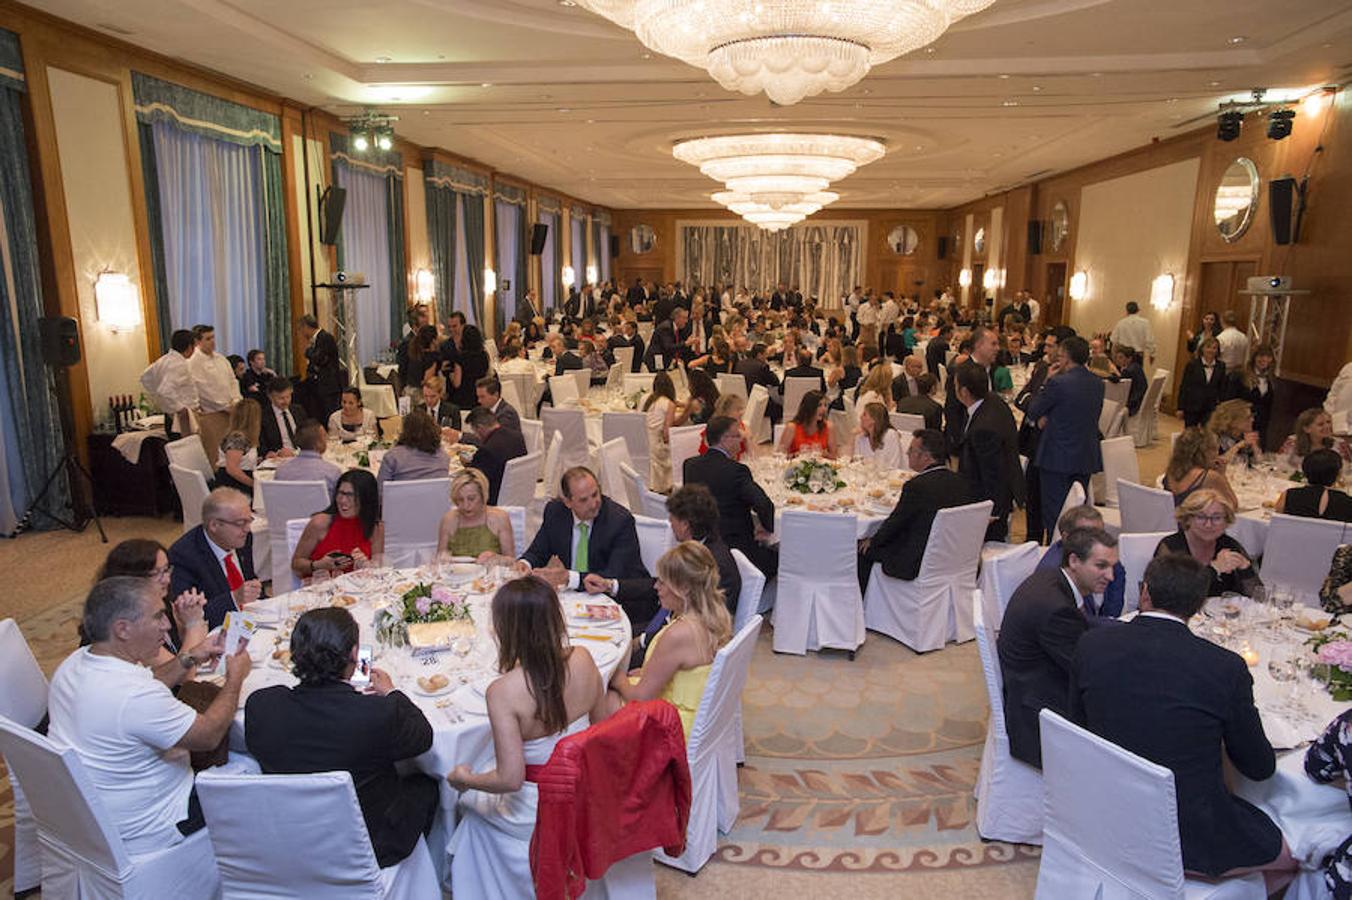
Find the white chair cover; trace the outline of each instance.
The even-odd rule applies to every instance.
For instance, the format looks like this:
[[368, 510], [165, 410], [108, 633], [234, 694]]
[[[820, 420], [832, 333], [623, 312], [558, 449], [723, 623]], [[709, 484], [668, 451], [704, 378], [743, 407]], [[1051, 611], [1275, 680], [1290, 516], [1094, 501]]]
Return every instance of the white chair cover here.
[[1157, 369], [1152, 378], [1136, 415], [1128, 419], [1127, 428], [1137, 447], [1148, 447], [1154, 438], [1155, 423], [1163, 393], [1164, 386], [1170, 374], [1168, 370]]
[[1139, 608], [1139, 587], [1146, 567], [1156, 552], [1159, 542], [1174, 532], [1172, 530], [1140, 533], [1124, 533], [1119, 536], [1119, 560], [1123, 566], [1125, 574], [1125, 589], [1123, 614]]
[[26, 792], [42, 849], [42, 896], [83, 900], [162, 900], [169, 897], [191, 900], [213, 900], [220, 895], [220, 880], [205, 829], [172, 846], [152, 853], [131, 857], [126, 851], [113, 821], [109, 818], [74, 749], [61, 746], [6, 717], [0, 716], [0, 752]]
[[1339, 544], [1347, 541], [1348, 527], [1345, 523], [1283, 514], [1274, 514], [1271, 519], [1260, 572], [1264, 584], [1270, 589], [1280, 587], [1293, 591], [1309, 605], [1319, 606], [1318, 593], [1329, 572], [1332, 559]]
[[613, 355], [617, 365], [622, 365], [622, 372], [627, 373], [632, 373], [632, 368], [633, 358], [635, 350], [634, 346], [622, 346], [615, 348]]
[[985, 620], [994, 633], [998, 633], [1003, 614], [1014, 591], [1033, 573], [1045, 550], [1036, 542], [1028, 542], [1007, 549], [983, 560], [980, 569], [980, 598], [984, 606]]
[[738, 374], [718, 373], [716, 383], [719, 394], [733, 394], [749, 401], [749, 397], [744, 376]]
[[687, 742], [687, 751], [692, 781], [692, 797], [685, 852], [676, 859], [659, 850], [653, 855], [659, 862], [691, 873], [698, 872], [717, 848], [717, 833], [730, 831], [739, 813], [737, 761], [741, 746], [741, 733], [737, 725], [742, 695], [762, 620], [757, 614], [716, 654]]
[[667, 518], [660, 519], [637, 513], [634, 516], [643, 564], [649, 573], [655, 573], [658, 559], [676, 543]]
[[768, 392], [764, 385], [757, 384], [752, 386], [748, 403], [745, 419], [752, 443], [757, 444], [763, 443], [770, 437], [770, 422], [767, 415], [769, 396]]
[[1108, 431], [1104, 433], [1104, 437], [1118, 437], [1126, 434], [1126, 425], [1128, 417], [1128, 411], [1124, 404], [1117, 411], [1109, 427]]
[[584, 368], [570, 371], [568, 374], [574, 379], [577, 389], [577, 394], [579, 399], [584, 397], [590, 392], [590, 386], [591, 372], [589, 368]]
[[1174, 514], [1175, 507], [1173, 497], [1169, 491], [1153, 488], [1119, 479], [1117, 483], [1118, 503], [1121, 514], [1122, 533], [1136, 533], [1177, 530], [1177, 524]]
[[580, 397], [576, 380], [569, 371], [563, 374], [549, 377], [549, 386], [552, 406], [556, 409], [576, 405]]
[[547, 432], [548, 442], [541, 477], [542, 493], [545, 500], [559, 496], [561, 491], [560, 481], [564, 470], [563, 459], [563, 442], [558, 432]]
[[908, 436], [926, 427], [923, 415], [895, 412], [889, 413], [893, 426], [904, 436]]
[[522, 427], [521, 431], [528, 454], [544, 450], [543, 424], [537, 419], [521, 417], [520, 420]]
[[1265, 898], [1263, 879], [1258, 873], [1213, 884], [1184, 880], [1173, 773], [1076, 726], [1046, 708], [1040, 714], [1045, 800], [1044, 840], [1036, 896], [1041, 900], [1076, 898], [1179, 900], [1198, 898]]
[[1135, 449], [1134, 440], [1128, 435], [1101, 440], [1101, 446], [1104, 468], [1103, 474], [1105, 490], [1100, 500], [1109, 507], [1119, 506], [1117, 481], [1122, 480], [1139, 484], [1140, 480], [1139, 462]]
[[1043, 800], [1042, 774], [1034, 767], [1011, 757], [1003, 709], [1003, 680], [996, 649], [996, 630], [984, 620], [985, 610], [991, 606], [984, 599], [974, 605], [974, 623], [978, 648], [990, 706], [988, 725], [975, 792], [977, 799], [976, 827], [982, 839], [1008, 841], [1013, 843], [1042, 844]]
[[869, 629], [886, 634], [918, 652], [941, 649], [948, 640], [963, 642], [973, 639], [973, 596], [983, 540], [993, 505], [991, 500], [940, 510], [935, 517], [927, 541], [922, 564], [916, 579], [907, 581], [886, 576], [880, 563], [874, 563], [864, 601], [865, 620]]
[[[948, 382], [948, 366], [944, 363], [939, 363], [937, 367], [938, 371], [938, 384], [941, 389], [946, 389]], [[947, 358], [952, 359], [951, 355]]]
[[638, 322], [637, 327], [638, 333], [644, 339], [645, 346], [650, 343], [651, 336], [655, 329], [655, 324], [651, 322]]
[[685, 369], [683, 364], [670, 369], [668, 374], [671, 376], [678, 398], [684, 398], [689, 396], [689, 388], [688, 381]]
[[855, 434], [858, 423], [858, 415], [854, 399], [848, 396], [841, 396], [842, 409], [838, 410], [832, 409], [829, 414], [831, 426], [842, 446], [847, 445], [851, 438]]
[[643, 512], [643, 495], [646, 491], [646, 483], [643, 477], [630, 465], [622, 464], [620, 468], [625, 490], [626, 497], [628, 501], [627, 506], [632, 512]]
[[[309, 900], [341, 900], [358, 897], [419, 900], [441, 896], [430, 853], [421, 837], [408, 858], [383, 870], [378, 866], [349, 772], [343, 771], [301, 775], [220, 774], [210, 769], [198, 775], [197, 788], [222, 882], [224, 900], [303, 897]], [[314, 840], [313, 829], [322, 823], [324, 840]]]
[[523, 456], [508, 460], [505, 466], [503, 478], [499, 490], [498, 505], [527, 507], [534, 498], [537, 482], [540, 476], [545, 453], [541, 450], [535, 450]]
[[1105, 403], [1109, 401], [1115, 402], [1118, 406], [1122, 406], [1126, 404], [1130, 393], [1131, 382], [1125, 379], [1117, 382], [1108, 381], [1104, 381], [1104, 395]]
[[580, 409], [562, 409], [556, 408], [541, 410], [541, 419], [546, 437], [546, 447], [551, 447], [557, 436], [562, 439], [561, 456], [563, 469], [589, 464], [590, 454], [585, 422], [585, 412]]
[[208, 482], [197, 469], [184, 467], [170, 462], [170, 473], [182, 507], [184, 533], [201, 524], [201, 506], [209, 493]]
[[818, 378], [794, 376], [783, 379], [783, 407], [785, 419], [790, 419], [795, 415], [802, 398], [807, 392], [818, 389], [820, 385]]
[[627, 508], [630, 508], [626, 487], [621, 469], [622, 465], [631, 463], [625, 440], [621, 438], [615, 438], [602, 444], [598, 451], [598, 469], [603, 493]]
[[1078, 482], [1072, 482], [1072, 483], [1063, 502], [1058, 518], [1072, 507], [1084, 505], [1086, 502], [1086, 493], [1084, 487]]
[[628, 363], [616, 362], [609, 367], [605, 385], [607, 389], [619, 390], [622, 389], [624, 374], [629, 371]]
[[656, 374], [651, 373], [637, 373], [629, 372], [624, 375], [623, 384], [623, 391], [627, 394], [632, 394], [641, 390], [651, 392], [653, 388], [653, 382]]
[[393, 385], [386, 384], [367, 385], [363, 384], [358, 386], [363, 408], [371, 410], [377, 418], [387, 418], [398, 414], [399, 409]]
[[296, 589], [301, 583], [291, 569], [291, 553], [286, 552], [286, 535], [288, 521], [298, 518], [306, 518], [327, 508], [330, 502], [328, 489], [325, 481], [284, 481], [260, 479], [259, 484], [268, 518], [269, 543], [272, 549], [272, 596]]
[[529, 545], [526, 526], [526, 508], [522, 506], [498, 506], [508, 514], [512, 526], [515, 556], [519, 557]]
[[629, 458], [637, 471], [647, 473], [650, 468], [650, 448], [646, 417], [645, 412], [612, 412], [608, 411], [601, 414], [602, 442], [608, 442], [616, 438], [623, 438], [626, 444]]
[[734, 632], [739, 632], [757, 611], [766, 582], [766, 578], [763, 572], [748, 560], [740, 550], [733, 549], [731, 553], [736, 563], [741, 580], [741, 587], [737, 602], [733, 625]]
[[1101, 434], [1105, 436], [1111, 436], [1111, 428], [1118, 412], [1121, 408], [1121, 403], [1110, 399], [1105, 399], [1102, 404], [1100, 415], [1098, 422], [1098, 429]]
[[491, 363], [496, 364], [499, 358], [499, 351], [495, 339], [491, 338], [485, 338], [484, 345], [486, 354], [489, 358]]
[[[536, 404], [539, 397], [539, 381], [533, 372], [515, 372], [513, 373], [499, 373], [499, 380], [503, 388], [503, 396], [518, 412], [522, 418], [536, 418]], [[508, 384], [513, 385], [514, 398], [508, 395]]]
[[777, 579], [778, 588], [773, 617], [775, 651], [800, 655], [826, 647], [854, 652], [865, 641], [865, 616], [858, 582], [856, 558], [857, 522], [853, 515], [787, 510], [782, 513], [780, 528], [780, 567]]
[[686, 460], [697, 455], [700, 441], [705, 429], [705, 425], [689, 425], [685, 426], [673, 427], [669, 430], [669, 439], [673, 487], [683, 486], [683, 468]]
[[215, 479], [215, 469], [204, 450], [200, 436], [193, 434], [165, 444], [165, 453], [170, 464], [199, 472], [207, 484]]
[[451, 508], [449, 493], [450, 478], [435, 478], [406, 481], [387, 481], [383, 486], [381, 509], [391, 511], [383, 515], [385, 527], [384, 552], [386, 565], [397, 567], [420, 564], [420, 557], [430, 557], [436, 554], [438, 530], [442, 518]]
[[[30, 728], [37, 726], [47, 711], [48, 682], [14, 619], [0, 620], [0, 682], [5, 688], [0, 694], [0, 715], [12, 720], [18, 725]], [[11, 769], [9, 776], [14, 798], [15, 837], [14, 848], [14, 891], [18, 893], [38, 887], [42, 881], [41, 856], [36, 824], [17, 778]]]

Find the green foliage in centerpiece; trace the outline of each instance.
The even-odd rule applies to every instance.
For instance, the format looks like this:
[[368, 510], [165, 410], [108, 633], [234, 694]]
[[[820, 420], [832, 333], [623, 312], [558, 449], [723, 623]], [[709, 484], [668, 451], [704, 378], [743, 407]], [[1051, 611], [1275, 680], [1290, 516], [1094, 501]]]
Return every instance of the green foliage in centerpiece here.
[[626, 408], [632, 410], [636, 410], [640, 409], [644, 396], [649, 392], [642, 388], [630, 394], [625, 395], [624, 402]]
[[442, 585], [431, 585], [424, 583], [419, 583], [402, 595], [401, 602], [404, 622], [411, 623], [467, 620], [471, 618], [470, 606], [464, 598]]
[[803, 460], [788, 467], [784, 475], [784, 483], [788, 489], [801, 493], [821, 494], [837, 490], [846, 486], [835, 466], [816, 460]]
[[1344, 702], [1352, 700], [1352, 640], [1346, 632], [1329, 630], [1317, 634], [1305, 643], [1314, 649], [1317, 661], [1316, 674], [1327, 681], [1329, 693], [1335, 701]]

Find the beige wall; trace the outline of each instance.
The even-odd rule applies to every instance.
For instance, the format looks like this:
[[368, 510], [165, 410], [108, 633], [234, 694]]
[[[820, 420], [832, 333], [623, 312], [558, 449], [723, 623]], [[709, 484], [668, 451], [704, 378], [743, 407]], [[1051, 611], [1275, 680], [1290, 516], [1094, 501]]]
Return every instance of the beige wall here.
[[[1069, 324], [1085, 335], [1108, 331], [1124, 314], [1124, 304], [1134, 299], [1153, 326], [1157, 342], [1156, 366], [1177, 374], [1176, 359], [1183, 285], [1187, 267], [1200, 158], [1191, 159], [1084, 186], [1080, 198], [1079, 232], [1072, 271], [1087, 270], [1090, 284], [1088, 298], [1070, 302]], [[1175, 277], [1174, 301], [1166, 311], [1156, 310], [1150, 303], [1151, 282], [1166, 271]]]
[[[405, 166], [405, 206], [407, 227], [406, 242], [406, 261], [408, 273], [408, 297], [411, 303], [418, 300], [416, 293], [417, 285], [416, 273], [422, 269], [431, 270], [431, 261], [427, 222], [424, 172], [422, 168]], [[438, 309], [438, 318], [445, 315], [440, 310], [450, 310], [443, 298], [437, 297], [435, 301]]]
[[109, 395], [140, 393], [139, 376], [149, 362], [144, 321], [136, 329], [114, 333], [98, 321], [93, 286], [99, 272], [110, 270], [126, 274], [139, 287], [141, 282], [118, 85], [48, 66], [48, 78], [78, 292], [83, 347], [92, 406], [96, 420], [106, 418]]

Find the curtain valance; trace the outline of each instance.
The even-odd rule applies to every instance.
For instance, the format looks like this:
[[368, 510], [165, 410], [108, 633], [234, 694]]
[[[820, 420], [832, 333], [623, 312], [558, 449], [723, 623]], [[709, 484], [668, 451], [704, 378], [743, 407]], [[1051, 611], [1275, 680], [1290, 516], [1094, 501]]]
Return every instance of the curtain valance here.
[[518, 206], [525, 207], [527, 200], [527, 190], [513, 185], [499, 182], [494, 184], [494, 196], [496, 200]]
[[576, 221], [585, 221], [588, 216], [591, 215], [591, 211], [584, 207], [578, 206], [569, 206], [568, 210], [571, 220]]
[[592, 215], [595, 224], [609, 227], [612, 223], [610, 212], [603, 210], [595, 210]]
[[489, 189], [489, 179], [487, 175], [470, 169], [450, 164], [437, 160], [430, 160], [424, 170], [424, 178], [426, 183], [449, 188], [460, 193], [487, 196]]
[[334, 161], [340, 161], [353, 168], [381, 175], [390, 175], [401, 180], [404, 176], [402, 156], [397, 150], [382, 151], [372, 146], [359, 154], [350, 150], [350, 136], [339, 132], [330, 132], [330, 146], [332, 150], [330, 158]]
[[22, 55], [18, 37], [15, 33], [0, 28], [0, 86], [23, 92], [26, 88]]
[[544, 194], [537, 194], [537, 203], [538, 211], [541, 216], [548, 215], [556, 215], [560, 213], [562, 205], [558, 198]]
[[245, 146], [260, 146], [274, 153], [282, 153], [280, 117], [136, 72], [132, 72], [133, 94], [137, 121], [148, 124], [164, 120], [183, 130], [206, 137]]

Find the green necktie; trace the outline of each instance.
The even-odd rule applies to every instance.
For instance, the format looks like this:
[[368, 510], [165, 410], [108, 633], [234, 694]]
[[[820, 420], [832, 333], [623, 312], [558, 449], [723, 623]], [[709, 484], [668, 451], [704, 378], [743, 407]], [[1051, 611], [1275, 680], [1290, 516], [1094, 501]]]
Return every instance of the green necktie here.
[[589, 570], [589, 525], [585, 523], [578, 523], [579, 535], [576, 550], [574, 554], [574, 570], [586, 574]]

